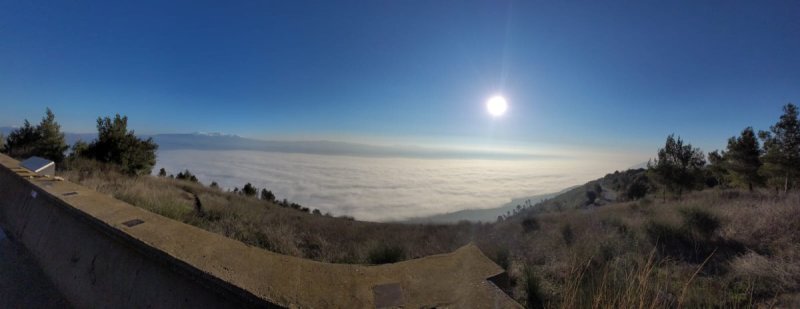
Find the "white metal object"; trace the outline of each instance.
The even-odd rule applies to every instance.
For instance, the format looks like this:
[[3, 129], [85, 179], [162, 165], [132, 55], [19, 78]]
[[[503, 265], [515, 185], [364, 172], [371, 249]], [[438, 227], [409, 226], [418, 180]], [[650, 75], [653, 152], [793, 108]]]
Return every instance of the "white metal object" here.
[[34, 156], [27, 159], [21, 162], [20, 166], [29, 170], [39, 175], [46, 175], [51, 176], [55, 175], [55, 164], [53, 161], [43, 158]]

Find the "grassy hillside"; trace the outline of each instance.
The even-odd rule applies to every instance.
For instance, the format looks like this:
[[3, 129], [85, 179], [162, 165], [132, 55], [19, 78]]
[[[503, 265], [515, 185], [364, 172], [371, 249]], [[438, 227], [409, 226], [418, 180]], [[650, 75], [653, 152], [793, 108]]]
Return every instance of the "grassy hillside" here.
[[[493, 223], [425, 224], [373, 223], [306, 213], [253, 198], [209, 188], [197, 183], [152, 176], [129, 177], [118, 173], [110, 166], [91, 164], [63, 172], [67, 178], [154, 212], [275, 252], [335, 263], [385, 263], [451, 251], [472, 241], [500, 265], [507, 269], [513, 284], [511, 295], [530, 307], [651, 307], [676, 306], [747, 307], [757, 304], [795, 307], [800, 303], [800, 193], [777, 196], [768, 192], [745, 192], [734, 190], [708, 190], [687, 194], [680, 200], [651, 196], [635, 201], [622, 201], [621, 195], [630, 179], [643, 175], [643, 169], [612, 174], [520, 211], [504, 220]], [[595, 203], [587, 204], [587, 190], [597, 190], [597, 184], [603, 192]]]
[[422, 217], [408, 219], [400, 222], [407, 223], [457, 223], [461, 221], [482, 222], [495, 222], [499, 216], [514, 212], [517, 208], [535, 204], [547, 199], [555, 197], [571, 189], [560, 192], [545, 194], [513, 199], [509, 202], [499, 207], [484, 209], [466, 209], [453, 212]]

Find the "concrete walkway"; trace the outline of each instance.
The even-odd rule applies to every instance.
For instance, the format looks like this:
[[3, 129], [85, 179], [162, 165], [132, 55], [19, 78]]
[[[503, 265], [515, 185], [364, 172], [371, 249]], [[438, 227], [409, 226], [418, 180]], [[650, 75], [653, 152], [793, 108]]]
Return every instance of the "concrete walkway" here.
[[24, 247], [8, 238], [0, 227], [0, 308], [70, 308], [69, 304], [48, 279]]

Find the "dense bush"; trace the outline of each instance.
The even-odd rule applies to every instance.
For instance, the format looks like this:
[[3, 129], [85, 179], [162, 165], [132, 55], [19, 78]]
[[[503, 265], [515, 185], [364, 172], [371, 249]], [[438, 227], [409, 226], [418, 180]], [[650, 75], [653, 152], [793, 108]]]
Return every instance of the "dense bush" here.
[[690, 236], [681, 227], [662, 222], [650, 220], [645, 226], [645, 231], [648, 238], [652, 244], [656, 246], [660, 255], [672, 257], [686, 261], [697, 261], [697, 256], [694, 251], [694, 244]]
[[538, 220], [534, 217], [528, 217], [524, 219], [523, 219], [521, 223], [522, 226], [525, 233], [527, 233], [538, 230], [539, 228], [539, 224]]
[[688, 230], [698, 234], [701, 239], [709, 239], [718, 230], [721, 224], [719, 219], [708, 211], [697, 207], [691, 207], [689, 208], [681, 208], [679, 211], [683, 218], [684, 222], [684, 227]]
[[697, 263], [702, 261], [720, 247], [726, 247], [732, 245], [717, 241], [712, 237], [721, 224], [717, 218], [707, 211], [699, 208], [692, 207], [679, 210], [683, 220], [680, 225], [675, 225], [657, 221], [651, 219], [645, 226], [645, 231], [651, 243], [655, 245], [662, 256], [670, 256], [684, 261]]
[[[273, 192], [265, 188], [261, 190], [261, 197], [259, 197], [263, 200], [271, 202], [275, 202], [276, 198], [276, 197]], [[319, 210], [316, 211], [319, 212]]]
[[242, 189], [241, 191], [245, 196], [252, 197], [256, 195], [258, 191], [252, 184], [248, 182]]
[[567, 223], [561, 226], [560, 231], [563, 239], [566, 245], [570, 245], [574, 242], [575, 238], [574, 232], [572, 228], [571, 224]]
[[649, 190], [648, 182], [646, 176], [641, 176], [643, 177], [638, 177], [628, 186], [626, 192], [625, 190], [625, 195], [628, 200], [637, 200], [645, 197]]
[[402, 246], [396, 245], [392, 245], [384, 243], [381, 243], [370, 250], [368, 254], [368, 263], [373, 264], [384, 264], [393, 263], [401, 261], [405, 259], [405, 250]]
[[181, 180], [185, 180], [193, 182], [198, 182], [198, 178], [187, 169], [182, 172], [179, 172], [175, 178], [176, 179]]
[[525, 267], [523, 274], [524, 276], [524, 286], [526, 298], [526, 308], [537, 309], [544, 308], [544, 298], [541, 289], [540, 285], [540, 281], [531, 267]]
[[503, 246], [496, 247], [493, 255], [491, 256], [492, 260], [505, 270], [508, 270], [510, 263], [510, 252], [509, 247]]

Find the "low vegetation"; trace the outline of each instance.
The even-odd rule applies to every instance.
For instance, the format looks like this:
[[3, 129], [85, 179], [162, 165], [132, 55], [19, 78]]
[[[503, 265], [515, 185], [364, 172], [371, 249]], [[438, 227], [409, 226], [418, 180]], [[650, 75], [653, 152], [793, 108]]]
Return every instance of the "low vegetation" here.
[[[448, 252], [471, 242], [508, 272], [511, 283], [511, 296], [529, 308], [558, 307], [795, 307], [800, 306], [800, 192], [796, 189], [800, 154], [800, 129], [795, 105], [788, 104], [780, 121], [767, 132], [745, 128], [740, 136], [729, 139], [727, 150], [709, 152], [708, 161], [701, 151], [671, 134], [647, 169], [620, 170], [532, 206], [529, 202], [491, 223], [463, 222], [451, 225], [375, 223], [328, 215], [277, 197], [271, 191], [248, 184], [227, 192], [214, 183], [206, 187], [188, 170], [167, 177], [169, 171], [161, 169], [157, 176], [147, 176], [152, 168], [149, 152], [156, 148], [127, 131], [125, 118], [98, 120], [98, 131], [114, 132], [112, 139], [99, 137], [92, 147], [74, 146], [72, 154], [64, 159], [60, 173], [64, 177], [148, 210], [274, 252], [332, 263], [383, 264]], [[20, 137], [39, 130], [29, 125], [9, 134], [6, 150], [39, 149], [19, 143]], [[131, 156], [100, 155], [100, 149], [120, 149], [108, 140], [126, 143], [139, 154]], [[42, 123], [54, 122], [49, 111]]]

